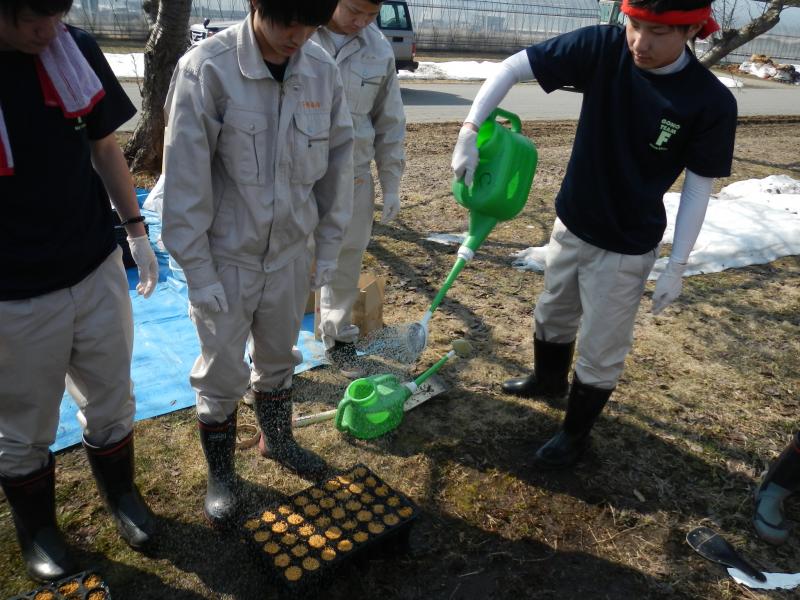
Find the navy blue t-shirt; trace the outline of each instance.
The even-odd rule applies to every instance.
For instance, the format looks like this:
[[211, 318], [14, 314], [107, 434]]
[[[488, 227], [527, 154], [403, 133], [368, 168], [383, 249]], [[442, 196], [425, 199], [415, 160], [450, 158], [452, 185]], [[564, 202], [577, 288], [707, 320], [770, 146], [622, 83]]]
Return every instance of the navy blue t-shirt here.
[[730, 175], [738, 108], [733, 95], [691, 53], [688, 65], [678, 72], [666, 75], [656, 75], [636, 67], [627, 46], [624, 29], [617, 26], [600, 25], [583, 28], [530, 47], [527, 52], [535, 76], [546, 93], [565, 86], [574, 86], [583, 91], [584, 97], [572, 153], [564, 180], [556, 200], [556, 213], [571, 232], [586, 242], [606, 250], [626, 254], [643, 254], [655, 248], [661, 240], [666, 226], [663, 196], [685, 168], [705, 177], [722, 177]]
[[0, 224], [0, 301], [29, 298], [74, 285], [83, 279], [101, 264], [116, 247], [110, 204], [105, 188], [91, 165], [90, 141], [103, 139], [135, 114], [135, 109], [118, 82], [97, 44], [86, 31], [70, 27], [70, 32], [102, 83], [106, 94], [86, 117], [67, 120], [60, 108], [45, 106], [33, 55], [12, 51], [0, 51], [0, 70], [4, 82], [0, 87], [0, 99], [14, 162], [14, 175], [0, 177], [0, 203], [3, 209]]

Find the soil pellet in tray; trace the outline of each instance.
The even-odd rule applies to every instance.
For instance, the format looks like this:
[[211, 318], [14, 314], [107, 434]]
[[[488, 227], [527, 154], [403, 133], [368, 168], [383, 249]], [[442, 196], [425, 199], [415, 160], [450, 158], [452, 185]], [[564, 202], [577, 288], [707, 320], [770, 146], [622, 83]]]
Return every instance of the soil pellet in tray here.
[[270, 532], [263, 530], [254, 533], [253, 539], [257, 542], [261, 542], [262, 543], [267, 541], [270, 537]]
[[285, 572], [285, 577], [290, 581], [298, 581], [302, 576], [302, 569], [295, 566], [287, 568]]
[[96, 574], [91, 574], [84, 579], [84, 586], [90, 589], [99, 586], [103, 584], [103, 580]]
[[297, 544], [299, 545], [294, 546], [291, 551], [294, 556], [300, 558], [306, 555], [309, 551], [308, 547], [302, 544]]
[[58, 589], [58, 592], [63, 595], [67, 595], [76, 592], [80, 588], [80, 584], [76, 581], [73, 580], [64, 584], [60, 585]]
[[273, 512], [269, 511], [264, 511], [261, 516], [261, 520], [268, 524], [272, 523], [276, 520], [277, 516]]

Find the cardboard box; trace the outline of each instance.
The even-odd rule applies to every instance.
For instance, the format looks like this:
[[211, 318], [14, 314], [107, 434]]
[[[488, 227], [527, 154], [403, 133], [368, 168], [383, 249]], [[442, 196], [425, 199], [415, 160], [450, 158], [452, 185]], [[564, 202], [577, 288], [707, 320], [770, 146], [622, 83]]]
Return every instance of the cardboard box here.
[[[361, 337], [384, 326], [382, 312], [385, 284], [385, 279], [368, 272], [360, 274], [358, 285], [360, 290], [359, 295], [354, 305], [352, 315], [353, 324], [359, 327]], [[319, 330], [320, 318], [320, 293], [318, 289], [315, 294], [314, 321], [315, 339], [321, 339], [321, 334]]]

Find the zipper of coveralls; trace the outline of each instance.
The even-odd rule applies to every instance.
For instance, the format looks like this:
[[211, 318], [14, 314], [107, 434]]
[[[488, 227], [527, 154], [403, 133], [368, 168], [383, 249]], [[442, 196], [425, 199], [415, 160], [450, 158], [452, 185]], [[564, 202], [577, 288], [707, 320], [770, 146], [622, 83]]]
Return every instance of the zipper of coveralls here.
[[[273, 185], [273, 212], [272, 225], [269, 231], [265, 253], [265, 258], [269, 253], [271, 236], [275, 223], [275, 218], [277, 211], [277, 196], [276, 192], [278, 177], [278, 173], [280, 169], [280, 157], [278, 149], [277, 134], [273, 143], [274, 156]], [[280, 129], [281, 116], [284, 94], [284, 80], [278, 82], [279, 86], [279, 96], [277, 116], [278, 129]], [[264, 265], [264, 271], [267, 271], [266, 265]]]

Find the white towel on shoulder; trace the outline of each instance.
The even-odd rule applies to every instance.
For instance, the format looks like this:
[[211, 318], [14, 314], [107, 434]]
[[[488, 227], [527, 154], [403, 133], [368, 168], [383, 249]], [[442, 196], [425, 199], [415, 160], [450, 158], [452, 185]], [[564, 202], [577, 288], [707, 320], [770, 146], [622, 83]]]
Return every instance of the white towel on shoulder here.
[[[36, 59], [36, 66], [46, 106], [59, 106], [66, 118], [75, 118], [87, 115], [105, 94], [99, 79], [78, 47], [77, 44], [65, 25], [59, 24], [60, 31], [51, 43]], [[0, 176], [14, 174], [14, 166], [10, 143], [1, 105], [0, 107]]]

